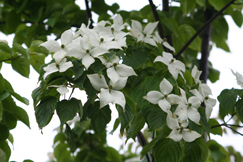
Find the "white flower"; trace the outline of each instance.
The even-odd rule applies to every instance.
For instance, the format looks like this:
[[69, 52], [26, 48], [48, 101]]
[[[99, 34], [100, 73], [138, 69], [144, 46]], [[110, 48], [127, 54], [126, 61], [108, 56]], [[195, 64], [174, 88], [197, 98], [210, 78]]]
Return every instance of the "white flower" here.
[[63, 58], [60, 63], [57, 63], [57, 62], [49, 64], [48, 66], [43, 68], [44, 70], [45, 71], [46, 71], [43, 77], [44, 81], [46, 77], [51, 74], [58, 71], [60, 72], [64, 72], [71, 67], [73, 67], [73, 65], [71, 61], [66, 62], [67, 59], [65, 58]]
[[107, 67], [107, 75], [111, 80], [113, 83], [117, 82], [120, 78], [121, 77], [128, 77], [133, 75], [137, 76], [135, 72], [132, 67], [128, 66], [124, 64], [119, 64], [120, 59], [119, 58], [118, 56], [114, 55], [108, 60], [110, 61], [108, 61], [102, 57], [99, 57], [99, 58], [103, 64]]
[[9, 43], [5, 40], [0, 39], [0, 43], [1, 42], [8, 44]]
[[[176, 142], [178, 142], [183, 139], [187, 142], [191, 142], [200, 137], [201, 137], [201, 134], [200, 134], [195, 131], [193, 131], [182, 126], [180, 126], [180, 124], [178, 120], [174, 114], [169, 110], [168, 109], [167, 115], [167, 119], [166, 117], [167, 124], [170, 129], [172, 129], [171, 133], [169, 134], [167, 138], [171, 138], [172, 139]], [[186, 127], [188, 125], [187, 123]]]
[[185, 72], [185, 67], [184, 63], [183, 63], [180, 61], [175, 59], [172, 54], [167, 52], [163, 52], [163, 57], [161, 56], [157, 56], [154, 61], [155, 62], [162, 62], [169, 67], [168, 68], [168, 69], [172, 76], [176, 79], [177, 79], [179, 72], [182, 77], [183, 77], [183, 75], [181, 71]]
[[68, 45], [72, 42], [73, 38], [73, 33], [71, 29], [69, 29], [62, 33], [61, 38], [61, 45], [56, 41], [52, 40], [48, 40], [48, 41], [41, 44], [40, 46], [44, 46], [45, 47], [51, 52], [55, 52], [53, 56], [53, 58], [54, 58], [56, 62], [61, 62], [61, 61], [65, 56], [65, 55], [68, 50]]
[[139, 41], [137, 42], [142, 41], [151, 45], [156, 46], [156, 44], [155, 40], [154, 40], [152, 35], [151, 35], [154, 30], [156, 27], [158, 23], [159, 22], [149, 23], [145, 26], [144, 30], [142, 29], [142, 25], [139, 21], [133, 20], [132, 21], [132, 28], [130, 29], [132, 36], [133, 36], [138, 39], [136, 40]]
[[191, 74], [196, 84], [198, 83], [201, 84], [200, 77], [200, 76], [202, 72], [201, 70], [200, 72], [195, 64], [191, 72]]
[[171, 104], [178, 104], [180, 101], [180, 97], [174, 94], [169, 94], [172, 92], [173, 88], [173, 87], [168, 80], [164, 78], [161, 82], [160, 85], [160, 91], [162, 92], [155, 91], [151, 91], [147, 93], [147, 95], [143, 97], [143, 98], [147, 100], [153, 104], [158, 104], [162, 110], [166, 112], [171, 108]]
[[206, 107], [206, 111], [205, 109], [206, 115], [207, 120], [209, 120], [209, 118], [211, 115], [212, 109], [216, 104], [216, 100], [209, 97], [209, 95], [213, 95], [212, 94], [210, 87], [206, 84], [199, 84], [199, 91], [195, 89], [189, 91], [201, 100], [202, 103], [203, 101]]
[[95, 58], [103, 54], [108, 52], [108, 50], [104, 48], [98, 47], [92, 47], [90, 43], [89, 44], [88, 39], [87, 37], [83, 37], [79, 39], [80, 41], [78, 45], [70, 50], [69, 51], [67, 54], [67, 56], [69, 56], [74, 57], [78, 59], [82, 59], [82, 63], [85, 67], [86, 69], [90, 68], [88, 67], [95, 62]]
[[236, 71], [236, 74], [231, 68], [231, 70], [233, 74], [234, 75], [235, 75], [237, 82], [238, 85], [242, 87], [240, 88], [243, 88], [243, 76], [239, 73]]
[[50, 85], [52, 86], [48, 86], [48, 88], [51, 87], [57, 87], [56, 91], [57, 90], [61, 95], [63, 95], [69, 92], [69, 91], [66, 85]]
[[163, 41], [162, 45], [163, 43], [163, 47], [164, 46], [175, 53], [175, 49], [166, 41]]
[[178, 115], [178, 118], [180, 122], [182, 122], [189, 119], [193, 121], [195, 123], [199, 125], [200, 125], [199, 120], [200, 122], [200, 115], [197, 109], [200, 107], [201, 103], [201, 102], [200, 98], [196, 97], [197, 96], [192, 96], [187, 100], [185, 91], [182, 89], [180, 89], [181, 95], [181, 104], [180, 102], [174, 113], [176, 115]]
[[125, 103], [126, 105], [125, 97], [123, 93], [118, 90], [120, 90], [125, 87], [127, 79], [127, 77], [121, 77], [118, 81], [114, 83], [110, 81], [110, 83], [108, 86], [107, 84], [104, 76], [102, 75], [99, 76], [98, 74], [90, 74], [88, 75], [87, 75], [92, 85], [96, 90], [100, 91], [100, 108], [104, 107], [105, 106], [110, 103], [117, 104], [119, 104], [124, 110], [125, 108]]

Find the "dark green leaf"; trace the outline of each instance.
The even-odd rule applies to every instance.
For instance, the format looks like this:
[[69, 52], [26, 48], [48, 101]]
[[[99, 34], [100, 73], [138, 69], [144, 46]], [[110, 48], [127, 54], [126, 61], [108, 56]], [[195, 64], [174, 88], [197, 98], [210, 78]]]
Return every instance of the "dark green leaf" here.
[[133, 122], [132, 121], [131, 131], [127, 133], [129, 133], [127, 139], [132, 138], [135, 140], [136, 137], [139, 131], [143, 128], [145, 123], [145, 119], [143, 117], [141, 113], [139, 113], [135, 118]]
[[199, 4], [201, 6], [206, 7], [206, 0], [196, 0], [197, 4]]
[[7, 139], [9, 135], [9, 131], [8, 127], [4, 124], [0, 124], [0, 141], [5, 141]]
[[118, 118], [117, 118], [114, 123], [113, 128], [111, 132], [109, 134], [113, 135], [113, 134], [118, 127], [120, 123], [120, 119]]
[[149, 126], [149, 127], [152, 131], [160, 127], [166, 123], [166, 119], [167, 113], [166, 113], [163, 111], [161, 109], [158, 105], [154, 105], [151, 104], [147, 105], [142, 109], [142, 114]]
[[41, 54], [32, 54], [30, 58], [30, 63], [36, 71], [37, 72], [39, 73], [40, 69], [40, 68], [45, 62], [45, 55]]
[[1, 92], [0, 95], [0, 101], [3, 100], [9, 96], [11, 94], [7, 91], [3, 91], [5, 92]]
[[9, 90], [10, 94], [19, 101], [27, 105], [29, 105], [29, 100], [26, 98], [21, 96], [13, 91]]
[[205, 162], [207, 160], [208, 152], [208, 148], [207, 144], [203, 138], [199, 138], [194, 141], [192, 142], [187, 142], [185, 145], [185, 152], [184, 150], [185, 156], [183, 158], [183, 162]]
[[57, 99], [54, 97], [48, 97], [42, 100], [41, 101], [38, 105], [35, 111], [35, 113], [36, 119], [40, 129], [41, 129], [49, 123], [54, 113], [54, 111], [56, 108], [57, 103]]
[[209, 72], [208, 79], [213, 83], [214, 83], [218, 80], [219, 80], [220, 71], [217, 70], [212, 67], [209, 67]]
[[8, 46], [9, 45], [3, 42], [0, 42], [0, 51], [2, 51], [2, 52], [10, 54], [11, 57], [12, 49]]
[[222, 146], [215, 141], [214, 140], [210, 140], [207, 142], [208, 146], [208, 147], [210, 151], [210, 156], [212, 156], [208, 158], [213, 160], [210, 161], [223, 162], [229, 162], [230, 160], [229, 154], [228, 153], [223, 146]]
[[74, 136], [72, 131], [69, 125], [67, 124], [65, 124], [66, 126], [65, 132], [67, 136], [67, 139], [70, 149], [71, 152], [74, 152], [76, 148], [75, 145]]
[[235, 23], [238, 27], [241, 27], [242, 26], [243, 18], [241, 11], [236, 10], [234, 11], [233, 11], [231, 15]]
[[0, 102], [0, 124], [2, 122], [3, 116], [3, 106], [1, 100]]
[[222, 0], [218, 1], [214, 0], [209, 0], [209, 3], [217, 10], [219, 10], [223, 8], [229, 1], [230, 0]]
[[1, 82], [0, 87], [0, 94], [4, 92], [5, 88], [5, 81], [2, 75], [1, 74], [0, 72], [0, 84]]
[[63, 100], [57, 103], [56, 111], [61, 123], [61, 125], [65, 124], [66, 122], [73, 119], [82, 108], [82, 104], [81, 101], [76, 99], [77, 98], [73, 98], [70, 100]]
[[107, 105], [104, 107], [100, 109], [100, 107], [99, 109], [100, 105], [99, 102], [95, 102], [92, 108], [91, 117], [91, 122], [94, 129], [98, 136], [99, 136], [105, 131], [106, 127], [106, 125], [110, 122], [111, 118], [111, 111], [109, 107], [109, 105]]
[[23, 56], [17, 56], [15, 59], [11, 60], [11, 64], [13, 69], [17, 72], [23, 76], [28, 78], [29, 77], [30, 69], [30, 63], [28, 59], [29, 58], [27, 58]]
[[155, 144], [155, 145], [153, 149], [154, 156], [156, 161], [160, 162], [162, 158], [163, 160], [163, 162], [179, 162], [182, 157], [183, 153], [182, 149], [179, 143], [180, 142], [175, 142], [175, 141], [169, 138], [164, 138], [160, 140]]
[[81, 61], [76, 59], [72, 61], [73, 66], [74, 65], [71, 69], [73, 70], [75, 74], [75, 78], [77, 79], [83, 74], [84, 70], [84, 66], [83, 66]]
[[15, 128], [17, 124], [17, 118], [12, 114], [6, 111], [3, 111], [3, 115], [2, 124], [3, 122], [6, 126], [7, 124], [7, 126], [10, 130]]
[[236, 112], [238, 115], [241, 121], [243, 121], [243, 99], [241, 99], [237, 101], [236, 106]]
[[127, 65], [132, 67], [133, 69], [137, 69], [141, 67], [147, 60], [147, 54], [145, 49], [141, 48], [136, 48], [134, 49], [130, 49], [126, 51], [126, 56], [123, 57], [123, 63]]

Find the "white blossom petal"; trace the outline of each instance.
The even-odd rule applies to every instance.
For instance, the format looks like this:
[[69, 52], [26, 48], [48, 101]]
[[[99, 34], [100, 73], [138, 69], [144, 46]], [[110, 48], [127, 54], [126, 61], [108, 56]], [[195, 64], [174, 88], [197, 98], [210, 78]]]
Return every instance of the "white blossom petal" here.
[[72, 42], [73, 38], [73, 33], [71, 29], [67, 30], [66, 31], [62, 33], [61, 38], [61, 43], [65, 45], [65, 46]]
[[51, 52], [56, 52], [60, 50], [61, 50], [61, 46], [60, 45], [57, 41], [53, 40], [49, 40], [45, 42], [39, 45], [42, 46], [43, 46]]
[[182, 137], [182, 133], [181, 135], [179, 128], [178, 130], [174, 129], [175, 130], [172, 130], [170, 134], [169, 134], [167, 138], [171, 138], [172, 139], [176, 142], [177, 142], [181, 141], [183, 136]]
[[200, 137], [201, 137], [201, 134], [200, 134], [195, 131], [194, 131], [187, 129], [183, 129], [182, 132], [183, 139], [187, 142], [191, 142]]
[[172, 84], [165, 78], [161, 81], [161, 82], [159, 86], [160, 86], [160, 91], [164, 94], [168, 94], [172, 92], [173, 88]]
[[114, 67], [111, 67], [107, 69], [107, 75], [111, 80], [113, 83], [117, 82], [118, 81], [120, 77], [118, 73], [117, 72]]
[[167, 42], [166, 41], [162, 43], [163, 45], [164, 46], [175, 53], [175, 49]]
[[84, 65], [86, 69], [88, 69], [92, 63], [93, 64], [95, 61], [95, 59], [88, 54], [87, 54], [83, 57], [82, 62], [83, 66]]
[[99, 76], [98, 74], [88, 74], [87, 76], [89, 79], [92, 85], [96, 90], [100, 91], [101, 88], [108, 88], [108, 86], [106, 82], [105, 77], [102, 75]]
[[166, 112], [171, 108], [171, 104], [165, 99], [163, 99], [159, 101], [158, 104], [163, 111]]
[[118, 74], [121, 76], [127, 77], [133, 75], [137, 76], [137, 75], [133, 69], [133, 68], [124, 64], [120, 64], [115, 67]]
[[195, 108], [191, 108], [193, 107], [189, 108], [188, 107], [187, 114], [188, 118], [194, 122], [195, 123], [199, 125], [200, 125], [199, 120], [200, 122], [200, 115], [197, 109]]
[[142, 24], [138, 21], [134, 20], [130, 20], [132, 21], [132, 28], [134, 28], [138, 30], [140, 32], [142, 32]]
[[113, 83], [112, 82], [111, 80], [110, 86], [111, 84], [113, 88], [113, 89], [118, 90], [120, 90], [125, 87], [125, 86], [127, 82], [128, 77], [119, 77], [119, 80], [117, 82]]
[[124, 94], [122, 92], [115, 90], [111, 90], [111, 95], [113, 99], [113, 103], [119, 104], [124, 110], [125, 108], [125, 106], [126, 102]]
[[62, 85], [58, 87], [57, 90], [61, 95], [63, 95], [69, 92], [68, 88], [66, 86]]
[[101, 91], [100, 94], [100, 108], [102, 108], [110, 103], [113, 103], [113, 96], [110, 94], [109, 89], [107, 89], [101, 88], [100, 91]]
[[178, 118], [173, 114], [172, 113], [169, 109], [167, 112], [166, 122], [169, 128], [173, 130], [175, 129], [179, 129], [180, 127], [178, 122]]
[[62, 72], [64, 72], [71, 67], [73, 67], [73, 65], [71, 61], [66, 62], [66, 59], [62, 59], [64, 60], [60, 63], [59, 67], [59, 71]]
[[157, 26], [159, 22], [158, 21], [153, 23], [149, 23], [145, 26], [144, 30], [144, 33], [148, 35], [149, 34], [150, 35], [154, 30]]
[[142, 97], [153, 104], [158, 104], [159, 101], [162, 100], [163, 96], [160, 92], [156, 91], [152, 91], [148, 92], [146, 96]]

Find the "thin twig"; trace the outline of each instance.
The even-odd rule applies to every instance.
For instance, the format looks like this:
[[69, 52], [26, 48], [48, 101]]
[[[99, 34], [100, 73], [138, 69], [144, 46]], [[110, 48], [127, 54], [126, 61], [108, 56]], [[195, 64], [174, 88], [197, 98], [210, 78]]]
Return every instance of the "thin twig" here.
[[160, 21], [158, 14], [156, 10], [156, 8], [152, 0], [149, 0], [149, 3], [154, 17], [155, 21], [158, 21], [159, 22], [157, 26], [158, 32], [161, 38], [164, 38], [164, 34], [161, 22]]
[[243, 134], [239, 132], [227, 125], [225, 125], [226, 127], [230, 129], [236, 133], [237, 133], [242, 136], [243, 136]]
[[[138, 140], [141, 146], [143, 147], [148, 144], [147, 143], [147, 142], [141, 131], [139, 131], [137, 135]], [[147, 152], [146, 156], [147, 162], [150, 162], [150, 160]]]
[[209, 20], [194, 34], [191, 38], [181, 49], [175, 56], [175, 58], [178, 58], [184, 51], [192, 42], [208, 25], [212, 23], [211, 22], [217, 18], [223, 11], [236, 1], [237, 0], [232, 0], [228, 3], [219, 11]]
[[89, 28], [92, 29], [93, 28], [93, 24], [91, 11], [89, 7], [89, 1], [87, 0], [85, 0], [86, 10], [86, 16], [88, 23], [90, 20]]
[[232, 115], [230, 119], [227, 119], [229, 120], [225, 123], [227, 123], [237, 114], [235, 113], [233, 114]]

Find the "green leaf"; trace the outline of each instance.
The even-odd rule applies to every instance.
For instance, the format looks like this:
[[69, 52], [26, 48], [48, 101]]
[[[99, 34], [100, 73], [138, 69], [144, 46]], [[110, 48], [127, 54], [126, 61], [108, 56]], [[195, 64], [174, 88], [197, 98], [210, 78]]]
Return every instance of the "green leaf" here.
[[10, 130], [15, 128], [17, 124], [17, 118], [12, 114], [6, 111], [3, 111], [3, 115], [2, 122], [3, 124], [7, 125], [7, 126]]
[[4, 100], [6, 98], [10, 95], [9, 91], [3, 91], [5, 92], [1, 92], [0, 95], [0, 101]]
[[219, 11], [221, 9], [230, 1], [228, 0], [219, 0], [221, 1], [215, 0], [209, 0], [209, 2], [215, 9]]
[[163, 126], [160, 134], [153, 139], [153, 140], [143, 147], [143, 150], [142, 148], [140, 159], [142, 159], [154, 146], [159, 140], [167, 137], [171, 131], [168, 127], [164, 126]]
[[[0, 151], [1, 149], [0, 153], [1, 157], [1, 162], [8, 162], [11, 154], [11, 150], [7, 142], [8, 141], [0, 141]], [[3, 154], [2, 152], [3, 150]]]
[[106, 125], [110, 122], [111, 118], [111, 111], [109, 107], [109, 105], [107, 105], [104, 107], [100, 109], [99, 110], [100, 104], [99, 102], [95, 102], [92, 108], [91, 117], [91, 122], [94, 129], [98, 136], [102, 136], [100, 135], [105, 131], [106, 127]]
[[30, 59], [30, 63], [36, 71], [37, 72], [39, 73], [40, 72], [40, 68], [45, 62], [45, 55], [41, 54], [33, 54], [35, 55], [31, 55]]
[[13, 91], [9, 90], [10, 94], [14, 97], [19, 101], [27, 105], [29, 105], [29, 100], [26, 98], [21, 96]]
[[182, 149], [179, 143], [180, 142], [175, 142], [175, 141], [169, 138], [164, 138], [160, 140], [155, 144], [155, 145], [153, 149], [154, 156], [156, 161], [160, 162], [162, 158], [163, 160], [163, 162], [179, 162], [182, 157], [183, 153]]
[[[210, 132], [211, 133], [213, 134], [222, 136], [223, 130], [222, 132], [222, 127], [218, 125], [220, 124], [218, 122], [216, 119], [209, 119], [209, 124], [211, 129]], [[212, 127], [212, 126], [218, 126], [213, 128]]]
[[0, 141], [5, 141], [7, 139], [9, 135], [9, 131], [8, 127], [4, 124], [0, 124]]
[[123, 63], [127, 65], [132, 67], [133, 69], [137, 69], [141, 67], [147, 60], [147, 56], [146, 52], [147, 53], [145, 49], [141, 48], [128, 48], [128, 50], [126, 52], [126, 56], [123, 57]]
[[166, 119], [167, 113], [166, 113], [163, 111], [161, 109], [158, 105], [154, 105], [150, 104], [148, 105], [143, 108], [142, 109], [142, 114], [146, 121], [149, 126], [149, 129], [150, 127], [151, 131], [153, 131], [158, 128], [165, 124], [166, 123]]
[[236, 112], [238, 115], [241, 121], [243, 121], [243, 99], [241, 99], [237, 101], [236, 106]]
[[185, 0], [181, 0], [180, 3], [181, 5], [180, 6], [183, 12], [183, 13], [187, 14], [193, 10], [194, 8], [195, 10], [196, 2], [195, 0], [189, 0], [191, 1]]
[[29, 58], [27, 58], [23, 56], [17, 56], [15, 59], [11, 60], [11, 64], [13, 69], [17, 72], [23, 76], [28, 78], [29, 77], [30, 69], [30, 63], [28, 59]]
[[68, 144], [64, 143], [59, 143], [54, 149], [54, 155], [58, 162], [65, 162], [70, 161], [70, 151], [67, 150], [68, 146]]
[[231, 16], [233, 19], [235, 23], [238, 27], [241, 27], [243, 22], [243, 17], [241, 11], [235, 10], [231, 13]]
[[[184, 41], [185, 42], [186, 42], [196, 33], [195, 29], [191, 26], [187, 24], [184, 24], [180, 26], [179, 29], [179, 31], [183, 34], [181, 35]], [[193, 49], [194, 50], [200, 51], [201, 49], [201, 40], [198, 35], [189, 46], [189, 48]]]
[[0, 87], [0, 94], [4, 92], [5, 88], [5, 81], [2, 75], [1, 74], [0, 72], [0, 84], [1, 82]]
[[70, 147], [70, 151], [73, 152], [75, 151], [76, 147], [75, 146], [74, 135], [69, 125], [67, 123], [65, 124], [66, 126], [65, 132], [67, 136], [67, 140]]
[[143, 128], [145, 123], [145, 119], [143, 118], [142, 113], [138, 113], [138, 114], [135, 118], [132, 124], [131, 129], [133, 129], [129, 132], [127, 133], [129, 133], [127, 137], [127, 141], [129, 138], [133, 138], [135, 140], [136, 137], [139, 131]]
[[203, 7], [206, 7], [206, 0], [196, 0], [196, 3]]
[[3, 116], [3, 106], [1, 100], [0, 102], [0, 124], [2, 122]]
[[35, 114], [38, 125], [40, 129], [41, 129], [49, 123], [54, 113], [54, 111], [56, 108], [57, 103], [57, 99], [54, 97], [50, 97], [52, 96], [48, 97], [42, 100], [41, 101], [37, 106], [36, 111], [35, 109]]
[[185, 146], [184, 146], [185, 148], [185, 152], [184, 150], [185, 156], [183, 158], [183, 162], [205, 162], [207, 160], [208, 152], [208, 148], [207, 144], [203, 138], [199, 138], [194, 141], [192, 142], [186, 142]]
[[76, 99], [77, 98], [73, 98], [70, 100], [63, 100], [58, 102], [57, 105], [56, 109], [58, 117], [59, 117], [61, 124], [62, 125], [66, 123], [68, 121], [73, 119], [82, 108], [82, 104], [81, 101]]
[[121, 123], [120, 134], [123, 134], [124, 133], [124, 129], [130, 124], [131, 124], [132, 120], [134, 116], [133, 115], [135, 111], [136, 107], [135, 103], [129, 98], [127, 96], [126, 99], [125, 112], [123, 109], [120, 105], [117, 105], [117, 109], [119, 113], [120, 123]]
[[9, 45], [3, 42], [0, 42], [0, 51], [5, 52], [3, 53], [7, 53], [11, 55], [12, 51], [12, 49], [8, 46]]
[[210, 151], [210, 156], [212, 156], [208, 158], [213, 160], [210, 161], [221, 162], [229, 162], [230, 160], [229, 154], [228, 153], [223, 146], [222, 146], [215, 141], [214, 140], [210, 140], [208, 142], [207, 141], [208, 147]]
[[225, 115], [227, 115], [229, 113], [230, 109], [234, 109], [233, 108], [236, 103], [237, 95], [237, 91], [234, 90], [236, 89], [230, 89], [232, 90], [226, 89], [224, 90], [223, 90], [217, 98], [220, 103], [220, 109], [224, 109]]
[[12, 46], [13, 52], [14, 54], [21, 55], [27, 58], [28, 58], [27, 50], [23, 48], [20, 44], [16, 43], [13, 43], [13, 48]]
[[18, 119], [22, 122], [27, 126], [30, 128], [29, 118], [27, 112], [23, 109], [22, 108], [17, 106], [17, 108], [15, 110], [14, 114], [17, 118]]
[[118, 118], [117, 118], [114, 123], [113, 128], [111, 132], [109, 134], [113, 135], [113, 134], [118, 127], [120, 123], [120, 119]]
[[220, 71], [219, 70], [212, 68], [214, 67], [209, 66], [209, 72], [208, 79], [213, 83], [215, 83], [218, 79], [219, 81]]
[[72, 61], [73, 66], [74, 65], [71, 69], [74, 71], [75, 75], [75, 81], [77, 79], [83, 74], [84, 70], [84, 66], [83, 66], [81, 61], [77, 59], [76, 59]]

